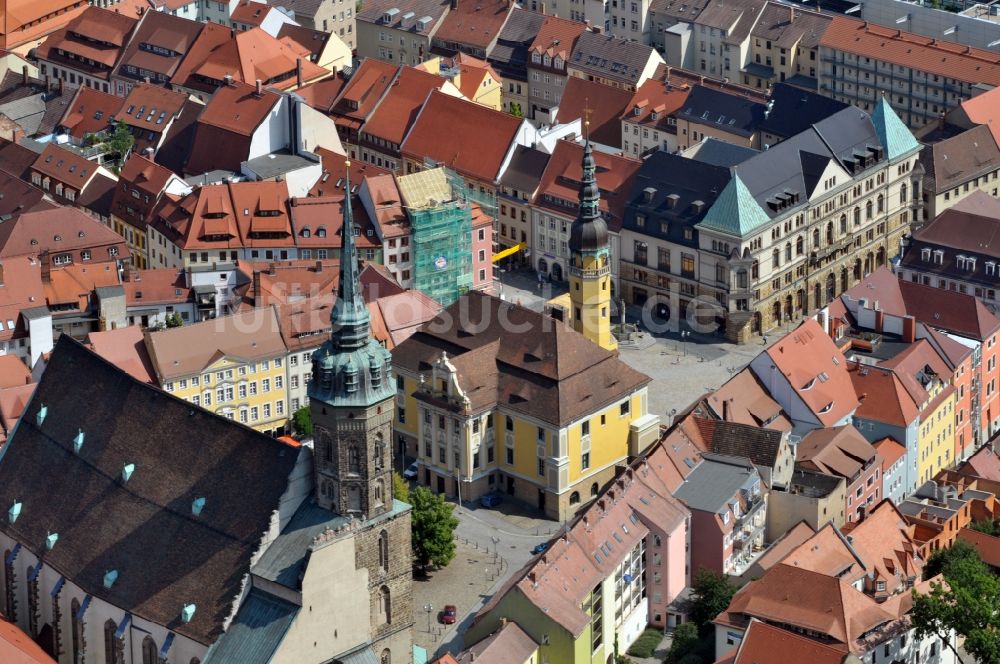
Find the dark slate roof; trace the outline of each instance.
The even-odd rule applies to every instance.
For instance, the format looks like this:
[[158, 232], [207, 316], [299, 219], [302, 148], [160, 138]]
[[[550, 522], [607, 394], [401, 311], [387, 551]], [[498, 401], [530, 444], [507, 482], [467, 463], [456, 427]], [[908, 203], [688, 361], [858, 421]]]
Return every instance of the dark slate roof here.
[[499, 403], [506, 409], [546, 422], [562, 426], [625, 398], [650, 382], [650, 378], [626, 365], [615, 353], [605, 350], [566, 325], [554, 324], [548, 316], [476, 291], [470, 291], [393, 350], [393, 363], [414, 375], [427, 372], [444, 351], [457, 370], [459, 384], [470, 400], [473, 412], [496, 408]]
[[829, 97], [804, 90], [785, 83], [778, 83], [773, 86], [768, 110], [759, 126], [759, 130], [783, 138], [787, 138], [806, 130], [813, 124], [821, 121], [849, 107], [849, 105]]
[[38, 157], [39, 153], [33, 150], [29, 146], [12, 142], [6, 139], [0, 138], [0, 170], [23, 180], [30, 180], [30, 171], [31, 167]]
[[500, 180], [501, 184], [532, 196], [538, 186], [551, 155], [536, 149], [520, 145], [516, 147], [508, 166]]
[[723, 131], [742, 136], [749, 137], [756, 131], [764, 116], [765, 105], [742, 96], [703, 86], [695, 85], [691, 90], [679, 114], [685, 120], [719, 128]]
[[511, 78], [526, 81], [527, 77], [526, 67], [528, 58], [528, 50], [538, 33], [544, 20], [544, 15], [518, 7], [514, 9], [500, 33], [495, 46], [488, 57], [488, 61], [503, 78]]
[[[684, 240], [683, 230], [699, 223], [731, 179], [729, 168], [704, 163], [659, 150], [648, 157], [636, 175], [627, 204], [623, 227], [642, 234], [666, 239], [690, 246], [697, 246], [697, 234], [690, 240]], [[636, 212], [645, 215], [644, 225], [640, 228], [636, 222]], [[647, 189], [652, 189], [652, 199], [646, 203]], [[699, 211], [694, 204], [698, 201], [703, 203]]]
[[[311, 499], [303, 502], [281, 534], [270, 544], [252, 570], [254, 575], [297, 591], [301, 589], [301, 582], [311, 547], [315, 538], [327, 529], [335, 530], [350, 523], [351, 519], [320, 507]], [[366, 526], [372, 527], [385, 520], [393, 518], [410, 509], [409, 505], [395, 499], [392, 510], [368, 520]]]
[[727, 167], [734, 166], [757, 154], [759, 150], [735, 144], [713, 137], [708, 137], [697, 144], [684, 151], [684, 156], [708, 164]]
[[105, 218], [110, 218], [113, 200], [117, 184], [116, 180], [99, 172], [87, 185], [76, 202], [79, 207], [89, 210]]
[[209, 650], [204, 659], [202, 664], [267, 664], [294, 620], [300, 607], [253, 587], [243, 603], [228, 630]]
[[[862, 154], [869, 156], [868, 168], [872, 167], [877, 153], [879, 161], [885, 160], [884, 148], [870, 116], [856, 107], [849, 106], [790, 138], [733, 167], [754, 199], [771, 218], [786, 214], [787, 210], [804, 205], [818, 183], [819, 171], [832, 159], [849, 172], [859, 172], [855, 157]], [[783, 208], [772, 205], [778, 197], [790, 193], [798, 194], [797, 202]]]
[[703, 427], [715, 453], [749, 458], [755, 465], [769, 467], [776, 465], [783, 435], [781, 431], [735, 422], [716, 420], [702, 420], [698, 425]]
[[[135, 379], [65, 335], [58, 340], [45, 372], [0, 460], [0, 504], [11, 505], [18, 499], [24, 506], [15, 524], [4, 519], [0, 529], [89, 594], [207, 645], [219, 637], [250, 567], [251, 557], [259, 548], [295, 465], [298, 449], [190, 404]], [[181, 607], [192, 602], [197, 608], [191, 622], [180, 622]], [[114, 568], [120, 575], [110, 590], [103, 586], [104, 573]], [[200, 516], [192, 516], [191, 503], [201, 496], [207, 500]], [[124, 464], [136, 465], [127, 486], [120, 478]], [[57, 532], [60, 539], [51, 551], [45, 550], [48, 533]], [[82, 429], [85, 439], [79, 454], [74, 453], [74, 439]], [[40, 426], [36, 417], [44, 403], [48, 412]]]
[[710, 454], [705, 454], [701, 463], [693, 469], [674, 493], [675, 497], [685, 503], [690, 509], [718, 513], [732, 500], [740, 495], [741, 488], [749, 490], [754, 482], [759, 480], [759, 474], [749, 459]]
[[579, 36], [568, 64], [572, 68], [636, 85], [654, 50], [649, 46], [615, 37], [611, 35], [585, 31]]

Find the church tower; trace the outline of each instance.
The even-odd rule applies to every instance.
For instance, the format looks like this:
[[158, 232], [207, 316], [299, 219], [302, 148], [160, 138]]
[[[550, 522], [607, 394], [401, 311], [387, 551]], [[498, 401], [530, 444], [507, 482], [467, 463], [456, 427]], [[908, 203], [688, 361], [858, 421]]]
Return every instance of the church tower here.
[[313, 356], [312, 378], [308, 391], [314, 430], [314, 466], [316, 499], [320, 506], [342, 514], [369, 520], [393, 509], [391, 444], [395, 389], [392, 379], [390, 353], [371, 337], [369, 310], [362, 296], [355, 240], [348, 171], [348, 183], [345, 196], [338, 292], [331, 314], [332, 335]]
[[617, 349], [617, 343], [611, 332], [610, 314], [611, 292], [610, 250], [607, 226], [600, 212], [600, 193], [596, 179], [596, 166], [591, 145], [588, 137], [585, 142], [582, 164], [582, 174], [579, 193], [579, 213], [572, 224], [569, 245], [570, 254], [569, 281], [572, 310], [570, 317], [573, 328], [595, 343], [608, 350]]

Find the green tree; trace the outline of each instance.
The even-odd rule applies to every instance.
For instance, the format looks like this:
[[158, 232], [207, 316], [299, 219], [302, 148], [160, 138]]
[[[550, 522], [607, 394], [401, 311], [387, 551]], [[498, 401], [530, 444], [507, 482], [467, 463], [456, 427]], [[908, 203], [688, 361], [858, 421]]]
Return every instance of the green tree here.
[[410, 502], [413, 507], [412, 516], [412, 545], [417, 561], [424, 570], [430, 565], [439, 568], [447, 565], [455, 556], [454, 530], [458, 524], [458, 520], [453, 514], [453, 506], [445, 501], [443, 495], [433, 493], [426, 487], [421, 486], [410, 492]]
[[292, 417], [292, 423], [295, 433], [301, 436], [308, 436], [313, 434], [313, 425], [310, 411], [308, 406], [304, 406], [295, 411]]
[[929, 579], [943, 573], [948, 569], [960, 561], [967, 560], [979, 560], [978, 554], [974, 547], [968, 543], [963, 541], [956, 541], [952, 547], [935, 551], [930, 557], [924, 569], [924, 580]]
[[523, 111], [520, 104], [514, 103], [510, 105], [510, 114], [518, 118], [523, 118], [524, 116]]
[[972, 546], [960, 541], [951, 548], [959, 551], [939, 559], [945, 583], [933, 582], [929, 593], [913, 592], [914, 605], [911, 611], [911, 622], [919, 638], [937, 636], [955, 653], [956, 659], [961, 660], [950, 638], [951, 631], [965, 637], [964, 649], [979, 662], [1000, 662], [1000, 580], [979, 558]]
[[393, 472], [392, 480], [393, 482], [393, 494], [394, 498], [403, 502], [408, 503], [410, 502], [410, 490], [409, 485], [405, 478], [398, 472]]
[[986, 519], [988, 520], [977, 521], [971, 524], [970, 529], [987, 534], [995, 537], [1000, 536], [1000, 521]]
[[171, 328], [179, 327], [183, 326], [183, 319], [180, 313], [175, 312], [166, 315], [165, 319], [166, 327]]
[[712, 629], [712, 622], [718, 614], [727, 608], [736, 589], [728, 580], [726, 576], [711, 570], [703, 568], [696, 574], [692, 584], [692, 609], [690, 615], [691, 621], [695, 623], [703, 635]]
[[700, 644], [700, 640], [697, 626], [692, 622], [687, 622], [680, 625], [674, 630], [671, 646], [665, 660], [665, 664], [676, 664], [690, 654], [695, 653], [699, 650]]
[[128, 127], [123, 121], [119, 121], [116, 125], [113, 133], [107, 142], [109, 150], [117, 156], [117, 160], [119, 164], [123, 164], [134, 144], [134, 138]]

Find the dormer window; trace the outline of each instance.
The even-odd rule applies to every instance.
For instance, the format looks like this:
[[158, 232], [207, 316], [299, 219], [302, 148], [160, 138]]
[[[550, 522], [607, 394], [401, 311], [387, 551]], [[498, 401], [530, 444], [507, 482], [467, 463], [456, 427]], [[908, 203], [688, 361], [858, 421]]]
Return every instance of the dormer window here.
[[637, 105], [634, 109], [634, 114], [635, 116], [639, 116], [641, 113], [641, 108], [638, 106]]
[[932, 253], [930, 248], [924, 248], [921, 252], [921, 257], [923, 261], [931, 261], [931, 253]]
[[564, 65], [564, 61], [561, 57], [557, 56], [554, 60], [554, 67], [557, 69], [563, 69]]
[[544, 58], [544, 65], [548, 67], [551, 66], [551, 58], [549, 55], [545, 55]]
[[532, 54], [532, 62], [535, 64], [540, 64], [541, 62], [541, 55], [537, 52], [536, 52]]
[[886, 589], [886, 582], [883, 580], [879, 580], [876, 584], [876, 588], [877, 592], [884, 592]]
[[973, 257], [966, 257], [966, 269], [970, 271], [975, 271], [976, 267], [976, 259]]
[[962, 255], [958, 255], [956, 258], [956, 262], [958, 269], [965, 269], [966, 265], [966, 258]]
[[986, 275], [991, 276], [995, 276], [996, 270], [996, 263], [992, 261], [987, 261], [985, 264], [985, 271]]
[[307, 238], [311, 237], [311, 229], [307, 226], [301, 230], [301, 235], [303, 238]]
[[651, 120], [655, 121], [658, 119], [658, 115], [660, 115], [655, 111], [654, 110], [651, 114]]
[[316, 234], [318, 238], [325, 238], [327, 234], [324, 226], [320, 226], [317, 230]]
[[934, 251], [934, 264], [943, 265], [944, 251], [939, 249]]

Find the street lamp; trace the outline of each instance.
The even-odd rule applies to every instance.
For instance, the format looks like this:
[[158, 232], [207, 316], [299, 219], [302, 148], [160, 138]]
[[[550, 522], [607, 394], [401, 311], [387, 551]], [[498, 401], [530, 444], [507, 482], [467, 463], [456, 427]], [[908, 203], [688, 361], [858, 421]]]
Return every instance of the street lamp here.
[[431, 614], [434, 608], [432, 604], [427, 604], [423, 607], [427, 614], [428, 624], [428, 632], [432, 631], [431, 630]]
[[691, 332], [686, 330], [680, 332], [681, 342], [683, 353], [686, 357], [687, 351], [686, 353], [686, 348], [685, 341], [691, 336]]

